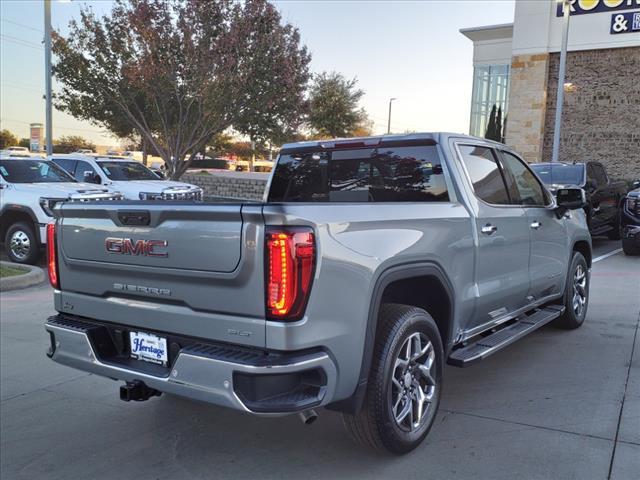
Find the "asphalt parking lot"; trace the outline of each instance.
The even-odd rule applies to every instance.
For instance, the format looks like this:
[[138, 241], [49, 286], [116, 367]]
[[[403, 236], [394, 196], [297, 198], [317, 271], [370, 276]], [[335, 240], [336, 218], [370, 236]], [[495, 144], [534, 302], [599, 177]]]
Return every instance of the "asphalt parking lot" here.
[[583, 328], [566, 333], [547, 326], [480, 364], [466, 369], [447, 368], [440, 414], [425, 444], [404, 458], [373, 453], [354, 446], [343, 431], [339, 415], [322, 409], [318, 422], [306, 427], [295, 417], [272, 419], [258, 418], [166, 395], [143, 403], [122, 403], [118, 398], [118, 383], [54, 364], [44, 356], [48, 340], [43, 327], [44, 318], [53, 313], [50, 287], [44, 285], [0, 295], [0, 365], [1, 381], [0, 478], [5, 479], [45, 479], [284, 478], [327, 479], [358, 478], [447, 479], [640, 479], [640, 258], [625, 257], [619, 250], [619, 242], [596, 240], [589, 311]]

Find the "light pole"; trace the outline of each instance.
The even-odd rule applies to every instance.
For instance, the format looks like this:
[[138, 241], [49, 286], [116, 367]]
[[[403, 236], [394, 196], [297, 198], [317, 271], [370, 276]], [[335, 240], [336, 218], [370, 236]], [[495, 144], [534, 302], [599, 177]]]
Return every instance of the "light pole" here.
[[52, 155], [52, 89], [51, 66], [51, 29], [51, 0], [44, 0], [45, 54], [45, 72], [46, 104], [46, 119], [45, 124], [46, 146], [46, 152], [47, 156]]
[[570, 0], [560, 0], [563, 6], [563, 32], [558, 79], [557, 93], [556, 98], [556, 108], [553, 143], [552, 156], [551, 162], [558, 162], [560, 142], [561, 125], [564, 96], [564, 89], [567, 51], [571, 2]]
[[392, 98], [390, 98], [389, 102], [388, 121], [388, 129], [387, 134], [390, 134], [391, 132], [391, 120], [392, 102], [397, 99], [394, 97]]

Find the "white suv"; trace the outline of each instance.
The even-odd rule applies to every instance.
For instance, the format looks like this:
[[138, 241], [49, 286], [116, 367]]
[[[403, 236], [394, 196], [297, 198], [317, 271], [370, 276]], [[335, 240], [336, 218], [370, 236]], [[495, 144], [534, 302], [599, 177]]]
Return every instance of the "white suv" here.
[[52, 155], [51, 160], [71, 174], [77, 180], [111, 187], [122, 193], [126, 200], [189, 200], [202, 201], [203, 192], [201, 188], [190, 184], [162, 179], [156, 174], [140, 162], [129, 158], [109, 156], [71, 154], [67, 155]]
[[0, 156], [5, 157], [9, 156], [25, 158], [26, 157], [42, 157], [37, 154], [31, 153], [29, 149], [25, 147], [16, 146], [12, 146], [0, 151]]
[[107, 188], [85, 183], [78, 183], [63, 170], [53, 163], [43, 159], [18, 157], [1, 157], [0, 162], [0, 240], [4, 241], [7, 256], [14, 262], [33, 264], [39, 259], [41, 247], [46, 243], [46, 225], [52, 220], [54, 207], [57, 203], [65, 201], [81, 201], [114, 200], [122, 199], [122, 195]]

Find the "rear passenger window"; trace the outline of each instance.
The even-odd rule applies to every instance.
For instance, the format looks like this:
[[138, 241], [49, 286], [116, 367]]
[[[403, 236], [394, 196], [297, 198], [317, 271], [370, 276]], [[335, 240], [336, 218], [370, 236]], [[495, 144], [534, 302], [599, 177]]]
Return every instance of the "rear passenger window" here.
[[516, 195], [512, 194], [513, 203], [528, 206], [544, 206], [548, 203], [547, 198], [541, 185], [534, 175], [524, 164], [521, 160], [508, 152], [502, 151], [503, 165], [506, 171], [506, 177], [513, 179], [517, 191]]
[[439, 154], [435, 145], [426, 146], [398, 146], [299, 153], [290, 153], [281, 155], [275, 170], [269, 194], [269, 201], [274, 202], [319, 201], [340, 202], [437, 202], [450, 201]]
[[51, 160], [63, 169], [68, 173], [73, 176], [75, 168], [76, 162], [76, 161], [71, 159], [65, 158], [54, 158]]
[[90, 172], [96, 174], [94, 168], [88, 163], [84, 161], [78, 161], [77, 164], [75, 174], [75, 179], [79, 182], [84, 182], [85, 178], [84, 176], [85, 172]]
[[598, 186], [605, 186], [608, 182], [607, 176], [604, 169], [600, 164], [593, 163], [588, 165], [591, 167], [592, 175], [596, 182]]
[[486, 147], [466, 145], [459, 146], [462, 155], [462, 159], [470, 178], [475, 193], [477, 197], [488, 203], [496, 205], [507, 205], [511, 203], [505, 185], [501, 171], [491, 149]]

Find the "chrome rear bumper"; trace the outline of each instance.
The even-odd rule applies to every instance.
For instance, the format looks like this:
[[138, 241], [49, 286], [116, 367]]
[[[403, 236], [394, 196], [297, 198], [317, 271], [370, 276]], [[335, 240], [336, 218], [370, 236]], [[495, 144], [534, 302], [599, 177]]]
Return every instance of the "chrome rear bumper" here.
[[[254, 414], [265, 415], [285, 415], [324, 405], [330, 402], [335, 390], [337, 372], [334, 364], [327, 353], [319, 351], [303, 355], [279, 356], [276, 363], [265, 364], [261, 361], [254, 364], [216, 357], [207, 353], [207, 349], [184, 348], [180, 350], [166, 375], [158, 375], [121, 365], [102, 358], [95, 347], [91, 330], [102, 327], [79, 321], [59, 321], [60, 315], [49, 318], [45, 326], [51, 337], [51, 348], [47, 354], [54, 362], [98, 375], [127, 382], [140, 381], [150, 388]], [[246, 399], [242, 389], [248, 387], [250, 392], [259, 391], [261, 387], [256, 388], [256, 382], [284, 379], [289, 386], [297, 376], [309, 378], [309, 372], [319, 372], [312, 376], [316, 385], [311, 388], [282, 393], [263, 398]], [[234, 384], [235, 379], [245, 387]], [[200, 354], [195, 351], [205, 351]]]

